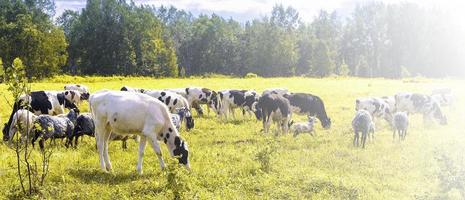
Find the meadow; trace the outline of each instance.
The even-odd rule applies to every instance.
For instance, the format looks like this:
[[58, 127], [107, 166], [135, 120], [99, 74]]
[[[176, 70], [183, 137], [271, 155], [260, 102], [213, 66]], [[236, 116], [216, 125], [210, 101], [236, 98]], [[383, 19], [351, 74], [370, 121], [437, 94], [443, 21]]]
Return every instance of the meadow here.
[[[226, 122], [220, 120], [212, 113], [204, 117], [196, 117], [196, 127], [189, 132], [182, 130], [181, 135], [189, 143], [191, 171], [178, 167], [174, 158], [169, 158], [165, 145], [161, 144], [168, 168], [162, 171], [152, 148], [146, 148], [144, 160], [144, 175], [138, 175], [135, 169], [137, 158], [137, 144], [130, 139], [127, 150], [123, 150], [119, 141], [111, 142], [109, 150], [113, 168], [113, 173], [105, 173], [100, 169], [94, 138], [86, 137], [77, 149], [60, 146], [55, 147], [50, 166], [50, 173], [45, 185], [34, 199], [172, 199], [178, 194], [182, 199], [465, 199], [465, 143], [464, 122], [465, 81], [444, 79], [413, 79], [397, 80], [379, 79], [333, 78], [316, 79], [312, 78], [196, 78], [176, 79], [130, 78], [119, 77], [109, 78], [59, 77], [32, 84], [32, 90], [62, 90], [64, 83], [78, 83], [87, 85], [93, 92], [103, 89], [119, 90], [123, 85], [149, 89], [174, 88], [190, 86], [201, 86], [216, 90], [227, 89], [254, 89], [260, 92], [266, 88], [285, 87], [294, 92], [308, 92], [319, 96], [324, 100], [327, 111], [333, 122], [331, 129], [325, 131], [318, 123], [315, 137], [305, 134], [294, 137], [290, 134], [285, 135], [263, 134], [260, 122], [249, 116], [243, 117], [237, 109], [236, 113], [237, 119]], [[419, 92], [428, 94], [437, 87], [450, 87], [458, 99], [453, 108], [442, 108], [450, 121], [447, 126], [424, 124], [421, 115], [412, 115], [410, 131], [405, 141], [401, 142], [392, 139], [392, 132], [385, 121], [378, 121], [374, 141], [368, 142], [365, 149], [352, 147], [353, 134], [350, 123], [355, 112], [354, 107], [356, 97], [392, 95], [401, 91]], [[0, 145], [0, 199], [22, 198], [16, 177], [14, 152], [4, 143]], [[7, 102], [12, 100], [5, 85], [0, 85], [0, 115], [3, 123], [7, 122], [11, 109]], [[295, 121], [305, 120], [306, 116], [292, 115]], [[81, 107], [82, 111], [88, 111], [88, 106], [86, 102]]]

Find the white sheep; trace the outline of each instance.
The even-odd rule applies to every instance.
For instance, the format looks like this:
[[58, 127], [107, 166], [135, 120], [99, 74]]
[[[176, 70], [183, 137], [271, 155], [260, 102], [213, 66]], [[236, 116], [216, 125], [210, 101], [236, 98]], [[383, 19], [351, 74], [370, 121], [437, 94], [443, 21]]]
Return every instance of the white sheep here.
[[302, 133], [308, 133], [312, 136], [314, 136], [314, 124], [316, 120], [316, 118], [311, 116], [308, 116], [308, 121], [306, 122], [301, 122], [293, 124], [293, 122], [291, 122], [290, 130], [294, 133], [294, 137]]

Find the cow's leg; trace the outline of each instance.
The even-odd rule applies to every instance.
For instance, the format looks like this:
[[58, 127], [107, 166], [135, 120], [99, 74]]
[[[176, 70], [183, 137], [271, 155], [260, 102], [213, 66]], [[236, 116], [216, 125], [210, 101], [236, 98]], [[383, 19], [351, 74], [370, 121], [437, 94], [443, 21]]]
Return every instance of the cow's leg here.
[[230, 111], [232, 115], [234, 121], [235, 120], [236, 120], [235, 112], [234, 108], [230, 107]]
[[163, 169], [165, 168], [164, 159], [163, 161], [161, 150], [159, 144], [155, 135], [156, 134], [152, 134], [149, 136], [147, 136], [150, 141], [150, 143], [152, 147], [156, 154], [160, 164], [161, 169]]
[[107, 129], [109, 128], [106, 128], [103, 136], [104, 146], [104, 154], [103, 156], [105, 160], [106, 168], [107, 171], [111, 171], [112, 170], [112, 166], [110, 160], [108, 152], [109, 139], [110, 139], [111, 134], [110, 130]]
[[140, 139], [138, 155], [138, 161], [137, 166], [136, 168], [139, 174], [142, 174], [142, 170], [143, 158], [146, 144], [146, 140], [147, 140], [146, 136], [141, 136]]
[[101, 168], [102, 170], [107, 171], [106, 165], [104, 157], [104, 136], [106, 131], [105, 127], [101, 125], [99, 127], [96, 123], [95, 131], [96, 145], [99, 153], [99, 157]]

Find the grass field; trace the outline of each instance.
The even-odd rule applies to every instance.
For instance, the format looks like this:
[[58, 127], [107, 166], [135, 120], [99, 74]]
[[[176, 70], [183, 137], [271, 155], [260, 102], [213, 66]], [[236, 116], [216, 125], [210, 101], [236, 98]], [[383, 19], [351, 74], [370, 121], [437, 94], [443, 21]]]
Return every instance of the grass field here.
[[[128, 150], [122, 150], [120, 142], [112, 142], [109, 150], [114, 169], [113, 173], [104, 173], [100, 168], [93, 138], [86, 138], [77, 149], [56, 147], [51, 163], [50, 173], [46, 184], [35, 198], [78, 199], [173, 199], [175, 190], [182, 191], [181, 196], [186, 199], [465, 199], [465, 139], [464, 122], [465, 81], [420, 79], [400, 80], [342, 78], [311, 79], [307, 78], [240, 79], [236, 78], [180, 79], [118, 78], [99, 79], [95, 78], [80, 78], [73, 80], [89, 86], [93, 92], [103, 89], [118, 89], [124, 85], [142, 88], [171, 88], [191, 86], [201, 86], [213, 89], [254, 89], [261, 92], [264, 88], [285, 87], [294, 92], [306, 92], [318, 95], [324, 100], [329, 115], [333, 122], [332, 128], [324, 131], [318, 123], [316, 136], [300, 135], [295, 138], [290, 135], [263, 135], [261, 123], [251, 118], [243, 119], [241, 115], [234, 121], [222, 122], [210, 113], [208, 117], [196, 118], [196, 127], [189, 132], [181, 131], [181, 135], [189, 144], [192, 172], [176, 167], [174, 159], [169, 159], [165, 144], [161, 144], [169, 169], [162, 171], [152, 149], [146, 148], [143, 175], [138, 175], [135, 170], [137, 159], [137, 144], [130, 140]], [[425, 125], [421, 116], [413, 116], [409, 134], [404, 142], [393, 142], [392, 133], [384, 121], [378, 121], [375, 141], [367, 143], [367, 149], [357, 149], [352, 146], [351, 120], [354, 114], [354, 102], [356, 97], [390, 95], [403, 91], [430, 93], [431, 88], [450, 87], [456, 95], [457, 101], [453, 109], [443, 108], [450, 122], [447, 126]], [[16, 179], [14, 153], [4, 144], [0, 144], [0, 199], [21, 197]], [[74, 79], [54, 79], [32, 84], [33, 90], [61, 90], [63, 83]], [[9, 97], [5, 85], [1, 85], [0, 109], [2, 121], [7, 121], [11, 109], [3, 96]], [[174, 187], [168, 183], [173, 174], [178, 178], [178, 186]], [[305, 116], [293, 115], [295, 121], [304, 120]], [[81, 110], [88, 111], [87, 103], [81, 105]]]

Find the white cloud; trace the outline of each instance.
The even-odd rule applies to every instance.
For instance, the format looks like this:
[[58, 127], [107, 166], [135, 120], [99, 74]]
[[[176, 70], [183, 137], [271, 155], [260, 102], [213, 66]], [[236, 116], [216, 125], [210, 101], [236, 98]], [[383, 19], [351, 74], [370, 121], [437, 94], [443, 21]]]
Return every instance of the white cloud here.
[[[148, 4], [158, 6], [174, 6], [178, 8], [190, 11], [195, 15], [202, 13], [209, 14], [216, 13], [227, 18], [232, 17], [240, 21], [244, 21], [269, 15], [274, 5], [279, 4], [286, 6], [291, 6], [298, 10], [299, 14], [304, 21], [311, 21], [316, 14], [322, 9], [330, 11], [336, 10], [344, 15], [349, 14], [357, 3], [369, 2], [373, 0], [199, 0], [195, 1], [191, 0], [134, 0], [138, 4]], [[381, 0], [382, 2], [395, 4], [405, 2], [410, 2], [415, 3], [421, 6], [432, 8], [433, 7], [440, 7], [454, 12], [461, 13], [461, 10], [465, 10], [465, 1], [457, 0]], [[85, 6], [87, 0], [56, 0], [57, 12], [58, 16], [66, 9], [79, 10]]]

